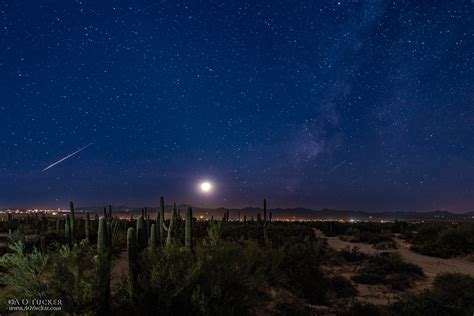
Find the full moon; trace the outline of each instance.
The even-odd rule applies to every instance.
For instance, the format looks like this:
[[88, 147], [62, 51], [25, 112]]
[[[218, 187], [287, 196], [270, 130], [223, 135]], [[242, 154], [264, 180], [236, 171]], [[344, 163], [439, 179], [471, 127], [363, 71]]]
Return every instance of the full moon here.
[[212, 187], [212, 186], [210, 182], [202, 182], [200, 185], [200, 187], [201, 191], [207, 193], [211, 191]]

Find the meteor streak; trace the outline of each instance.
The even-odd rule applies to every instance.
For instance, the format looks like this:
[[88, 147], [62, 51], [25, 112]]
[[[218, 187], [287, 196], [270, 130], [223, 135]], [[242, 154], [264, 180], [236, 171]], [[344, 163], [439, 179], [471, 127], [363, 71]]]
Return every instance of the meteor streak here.
[[347, 162], [344, 160], [343, 161], [339, 163], [328, 172], [327, 174], [329, 174], [341, 166]]
[[67, 159], [75, 155], [85, 149], [93, 145], [93, 143], [92, 143], [88, 145], [84, 147], [83, 147], [76, 151], [59, 160], [48, 166], [44, 169], [41, 171], [43, 172], [51, 168]]

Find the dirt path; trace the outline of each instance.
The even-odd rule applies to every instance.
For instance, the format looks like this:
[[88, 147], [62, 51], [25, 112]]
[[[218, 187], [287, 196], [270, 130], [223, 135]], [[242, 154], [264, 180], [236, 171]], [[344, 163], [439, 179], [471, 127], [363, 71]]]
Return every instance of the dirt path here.
[[347, 246], [352, 247], [356, 246], [359, 247], [360, 251], [367, 254], [375, 254], [381, 252], [398, 252], [404, 260], [422, 267], [429, 281], [434, 280], [435, 276], [440, 273], [445, 273], [454, 272], [466, 274], [474, 277], [474, 263], [466, 260], [454, 259], [445, 259], [427, 256], [416, 253], [408, 249], [409, 246], [405, 242], [398, 238], [394, 238], [399, 248], [400, 249], [381, 251], [377, 250], [371, 245], [359, 243], [352, 243], [340, 240], [336, 237], [325, 237], [320, 231], [316, 231], [317, 236], [326, 238], [330, 247], [340, 250], [346, 248]]
[[127, 252], [122, 252], [118, 258], [114, 261], [114, 265], [111, 272], [111, 285], [112, 293], [117, 293], [117, 292], [122, 284], [122, 280], [127, 277], [128, 271], [128, 265]]

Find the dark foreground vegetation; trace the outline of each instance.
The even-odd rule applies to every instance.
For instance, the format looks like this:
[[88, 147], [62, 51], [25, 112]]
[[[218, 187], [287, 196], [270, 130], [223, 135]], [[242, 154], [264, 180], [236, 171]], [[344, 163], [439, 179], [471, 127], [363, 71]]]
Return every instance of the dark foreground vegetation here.
[[471, 256], [474, 254], [474, 223], [461, 223], [454, 225], [447, 223], [428, 223], [420, 226], [415, 233], [407, 235], [407, 239], [413, 243], [412, 249], [423, 254], [433, 256], [444, 258]]
[[[167, 211], [161, 198], [161, 208], [153, 219], [145, 208], [137, 219], [120, 219], [114, 216], [111, 208], [105, 210], [102, 217], [86, 215], [78, 218], [71, 202], [71, 211], [67, 217], [56, 221], [40, 216], [17, 219], [11, 217], [1, 223], [2, 232], [10, 232], [9, 251], [2, 257], [1, 290], [1, 314], [8, 312], [8, 298], [42, 298], [62, 300], [62, 310], [56, 314], [171, 315], [423, 315], [472, 315], [474, 311], [474, 278], [453, 274], [439, 275], [433, 287], [418, 294], [405, 292], [425, 277], [420, 267], [404, 261], [396, 254], [364, 255], [355, 248], [339, 251], [329, 248], [324, 239], [315, 237], [314, 229], [319, 228], [329, 235], [348, 235], [359, 236], [359, 242], [378, 243], [391, 241], [391, 232], [403, 233], [409, 238], [415, 238], [416, 225], [393, 223], [388, 226], [333, 223], [289, 223], [272, 221], [271, 211], [267, 214], [266, 206], [256, 219], [243, 217], [241, 221], [229, 221], [226, 212], [220, 220], [197, 221], [189, 207], [183, 214], [174, 207]], [[399, 300], [384, 307], [362, 303], [357, 300], [357, 284], [378, 284], [389, 288], [401, 296]], [[355, 265], [357, 273], [350, 278], [332, 272], [334, 268], [343, 265]]]
[[365, 243], [374, 245], [375, 249], [384, 250], [397, 248], [392, 236], [396, 235], [400, 238], [405, 240], [412, 245], [411, 249], [422, 254], [432, 256], [443, 258], [464, 257], [469, 257], [474, 255], [474, 223], [470, 222], [433, 222], [411, 223], [400, 221], [386, 223], [364, 222], [358, 223], [320, 222], [314, 225], [327, 236], [338, 236], [344, 240], [355, 243]]

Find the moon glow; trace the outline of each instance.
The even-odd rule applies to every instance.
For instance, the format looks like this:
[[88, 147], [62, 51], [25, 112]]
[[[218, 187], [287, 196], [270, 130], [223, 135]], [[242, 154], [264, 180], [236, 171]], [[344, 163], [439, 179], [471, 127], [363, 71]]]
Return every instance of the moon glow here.
[[200, 190], [205, 193], [209, 193], [212, 189], [212, 185], [211, 183], [206, 181], [207, 182], [202, 182], [200, 185]]

